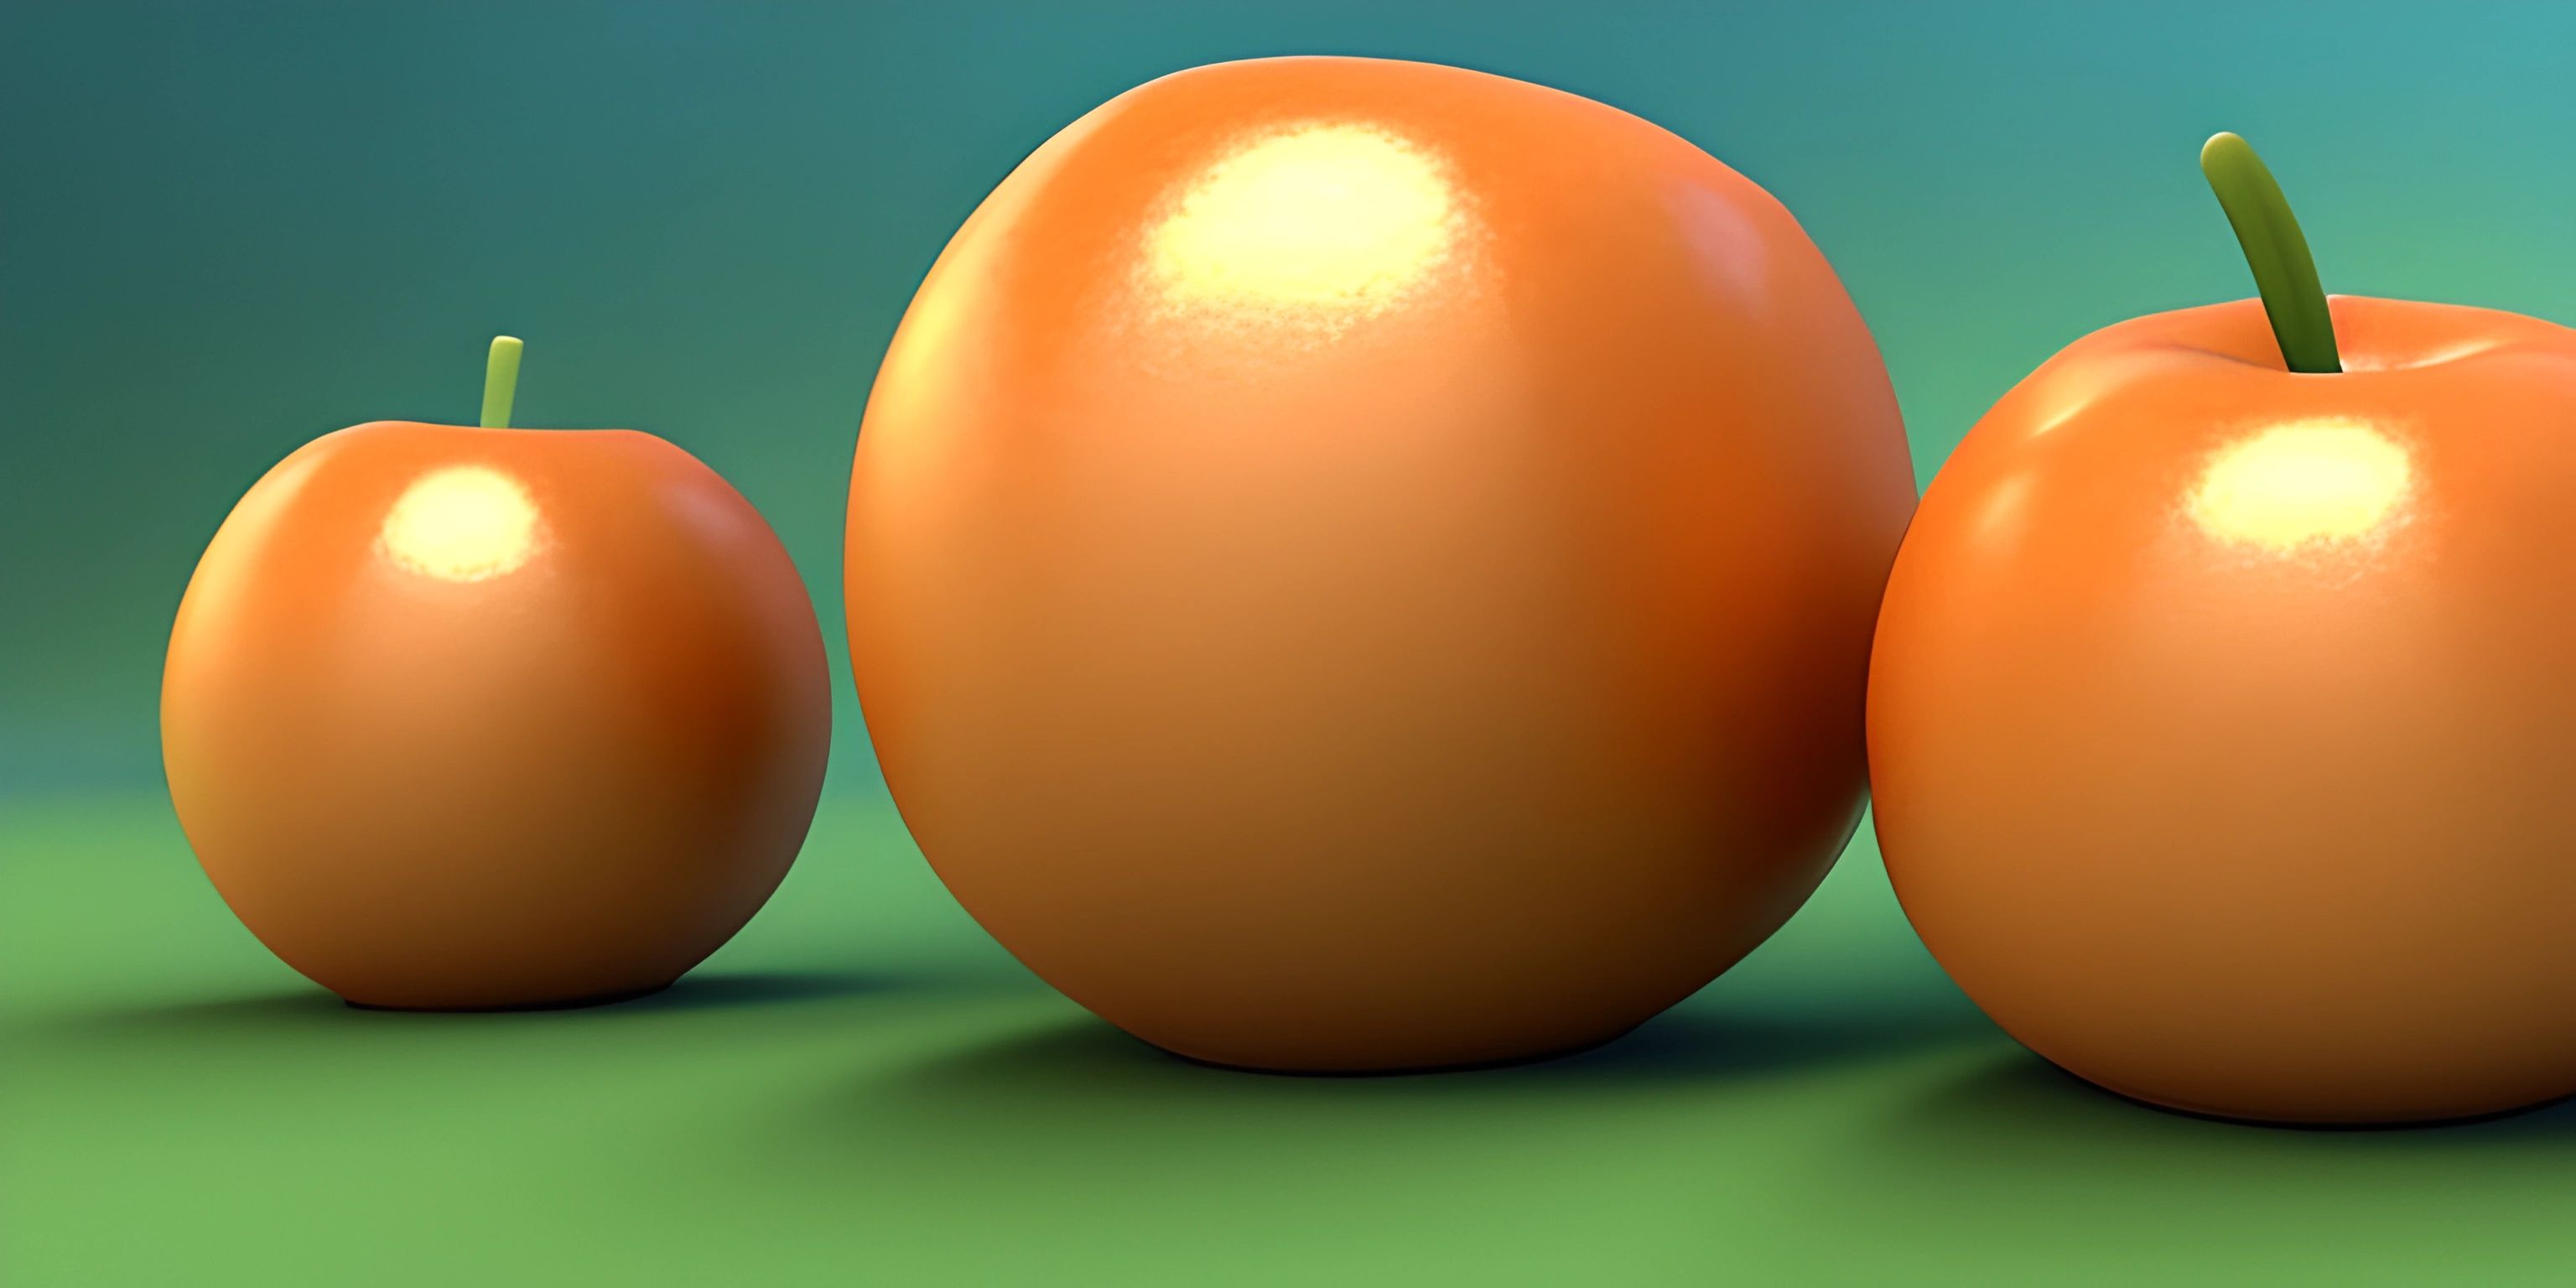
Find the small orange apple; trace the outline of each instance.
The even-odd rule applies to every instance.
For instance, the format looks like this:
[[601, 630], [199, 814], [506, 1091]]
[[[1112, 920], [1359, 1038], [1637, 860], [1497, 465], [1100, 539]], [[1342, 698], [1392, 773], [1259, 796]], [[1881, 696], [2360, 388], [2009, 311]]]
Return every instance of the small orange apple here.
[[330, 433], [288, 456], [249, 491], [213, 537], [178, 609], [164, 676], [161, 731], [172, 802], [208, 877], [255, 936], [295, 969], [354, 1003], [395, 1008], [464, 1009], [567, 1004], [650, 992], [670, 983], [725, 942], [766, 902], [802, 846], [818, 797], [830, 738], [828, 666], [812, 605], [785, 550], [755, 509], [711, 469], [668, 441], [640, 432], [505, 429], [519, 342], [496, 340], [483, 428], [380, 421]]

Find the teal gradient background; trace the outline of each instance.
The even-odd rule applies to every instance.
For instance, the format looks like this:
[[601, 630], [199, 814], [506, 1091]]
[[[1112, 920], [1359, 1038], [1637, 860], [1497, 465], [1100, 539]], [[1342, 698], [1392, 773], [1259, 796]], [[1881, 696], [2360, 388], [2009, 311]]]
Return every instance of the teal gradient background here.
[[816, 837], [772, 908], [691, 982], [659, 1001], [574, 1016], [429, 1019], [345, 1013], [265, 956], [198, 877], [160, 795], [155, 718], [161, 648], [193, 560], [240, 492], [297, 444], [353, 421], [471, 418], [490, 335], [527, 338], [519, 423], [649, 429], [699, 454], [767, 512], [808, 578], [840, 666], [839, 537], [847, 464], [876, 359], [944, 238], [1020, 157], [1088, 108], [1155, 74], [1226, 58], [1315, 51], [1431, 59], [1538, 81], [1623, 106], [1694, 140], [1783, 198], [1840, 270], [1887, 355], [1924, 478], [1990, 402], [2061, 344], [2134, 314], [2250, 294], [2244, 267], [2194, 164], [2201, 139], [2234, 128], [2262, 147], [2301, 213], [2329, 290], [2475, 303], [2576, 322], [2576, 7], [2555, 3], [1345, 3], [160, 3], [0, 0], [0, 979], [0, 1282], [849, 1282], [1319, 1282], [1347, 1270], [1392, 1282], [1944, 1279], [2168, 1283], [2206, 1271], [2298, 1282], [2550, 1279], [2576, 1260], [2576, 1122], [2565, 1109], [2467, 1129], [2348, 1136], [2221, 1127], [2117, 1103], [2063, 1080], [1984, 1025], [1914, 944], [1864, 834], [1813, 905], [1745, 966], [1669, 1017], [1595, 1056], [1524, 1071], [1361, 1083], [1246, 1078], [1173, 1064], [1108, 1033], [1018, 971], [945, 899], [888, 809], [844, 673], [833, 783]]

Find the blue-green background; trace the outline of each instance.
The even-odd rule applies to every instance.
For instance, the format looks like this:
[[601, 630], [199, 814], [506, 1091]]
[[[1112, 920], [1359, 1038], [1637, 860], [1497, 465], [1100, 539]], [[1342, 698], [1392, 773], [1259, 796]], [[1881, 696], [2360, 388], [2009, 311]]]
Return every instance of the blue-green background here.
[[262, 953], [197, 876], [160, 795], [154, 721], [159, 650], [192, 561], [239, 492], [296, 444], [361, 419], [470, 417], [488, 335], [527, 337], [522, 424], [638, 426], [680, 442], [733, 479], [785, 536], [835, 637], [844, 472], [876, 358], [943, 239], [1017, 159], [1080, 112], [1138, 81], [1197, 62], [1300, 51], [1444, 60], [1563, 87], [1643, 114], [1702, 144], [1786, 200], [1841, 271], [1887, 354], [1925, 477], [1998, 393], [2068, 339], [2132, 314], [2247, 294], [2243, 267], [2193, 164], [2202, 137], [2232, 127], [2264, 148], [2301, 211], [2330, 288], [2576, 317], [2576, 7], [2559, 4], [1454, 4], [118, 3], [0, 3], [0, 1282], [1328, 1282], [1822, 1281], [2563, 1280], [2575, 1260], [2576, 1120], [2563, 1110], [2480, 1127], [2354, 1136], [2221, 1127], [2111, 1102], [2057, 1076], [1984, 1025], [1913, 944], [1864, 836], [1809, 910], [1745, 966], [1669, 1017], [1594, 1056], [1523, 1071], [1354, 1083], [1249, 1078], [1178, 1065], [1108, 1034], [1012, 966], [943, 896], [888, 810], [847, 685], [826, 812], [796, 874], [737, 944], [664, 999], [580, 1015], [429, 1019], [341, 1011]]

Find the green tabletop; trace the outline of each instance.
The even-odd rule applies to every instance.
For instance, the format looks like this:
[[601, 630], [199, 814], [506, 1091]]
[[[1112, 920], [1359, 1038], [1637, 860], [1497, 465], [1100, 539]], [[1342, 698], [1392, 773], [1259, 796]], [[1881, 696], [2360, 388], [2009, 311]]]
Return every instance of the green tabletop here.
[[2231, 1126], [2157, 1112], [2090, 1091], [2003, 1038], [1958, 996], [1906, 934], [1871, 845], [1856, 844], [1815, 901], [1770, 945], [1692, 1001], [1606, 1048], [1555, 1063], [1470, 1073], [1347, 1080], [1248, 1075], [1183, 1064], [1096, 1022], [1019, 969], [946, 898], [881, 797], [837, 795], [780, 896], [733, 945], [661, 997], [579, 1012], [441, 1016], [352, 1011], [271, 959], [223, 910], [157, 796], [0, 805], [0, 907], [9, 910], [0, 1115], [0, 1282], [15, 1285], [1770, 1283], [2564, 1282], [2576, 1251], [2576, 1108], [2438, 1131], [2318, 1132]]

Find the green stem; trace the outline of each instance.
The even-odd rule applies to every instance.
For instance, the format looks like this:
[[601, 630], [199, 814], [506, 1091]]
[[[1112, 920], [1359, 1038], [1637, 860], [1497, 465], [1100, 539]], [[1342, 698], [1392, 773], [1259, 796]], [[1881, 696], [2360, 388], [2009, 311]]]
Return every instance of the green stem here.
[[497, 336], [491, 343], [487, 364], [480, 423], [485, 428], [508, 428], [510, 421], [523, 345], [517, 337]]
[[2201, 151], [2201, 167], [2228, 218], [2255, 279], [2268, 318], [2288, 370], [2307, 373], [2333, 373], [2342, 371], [2329, 308], [2306, 239], [2275, 179], [2248, 142], [2230, 131], [2211, 136]]

